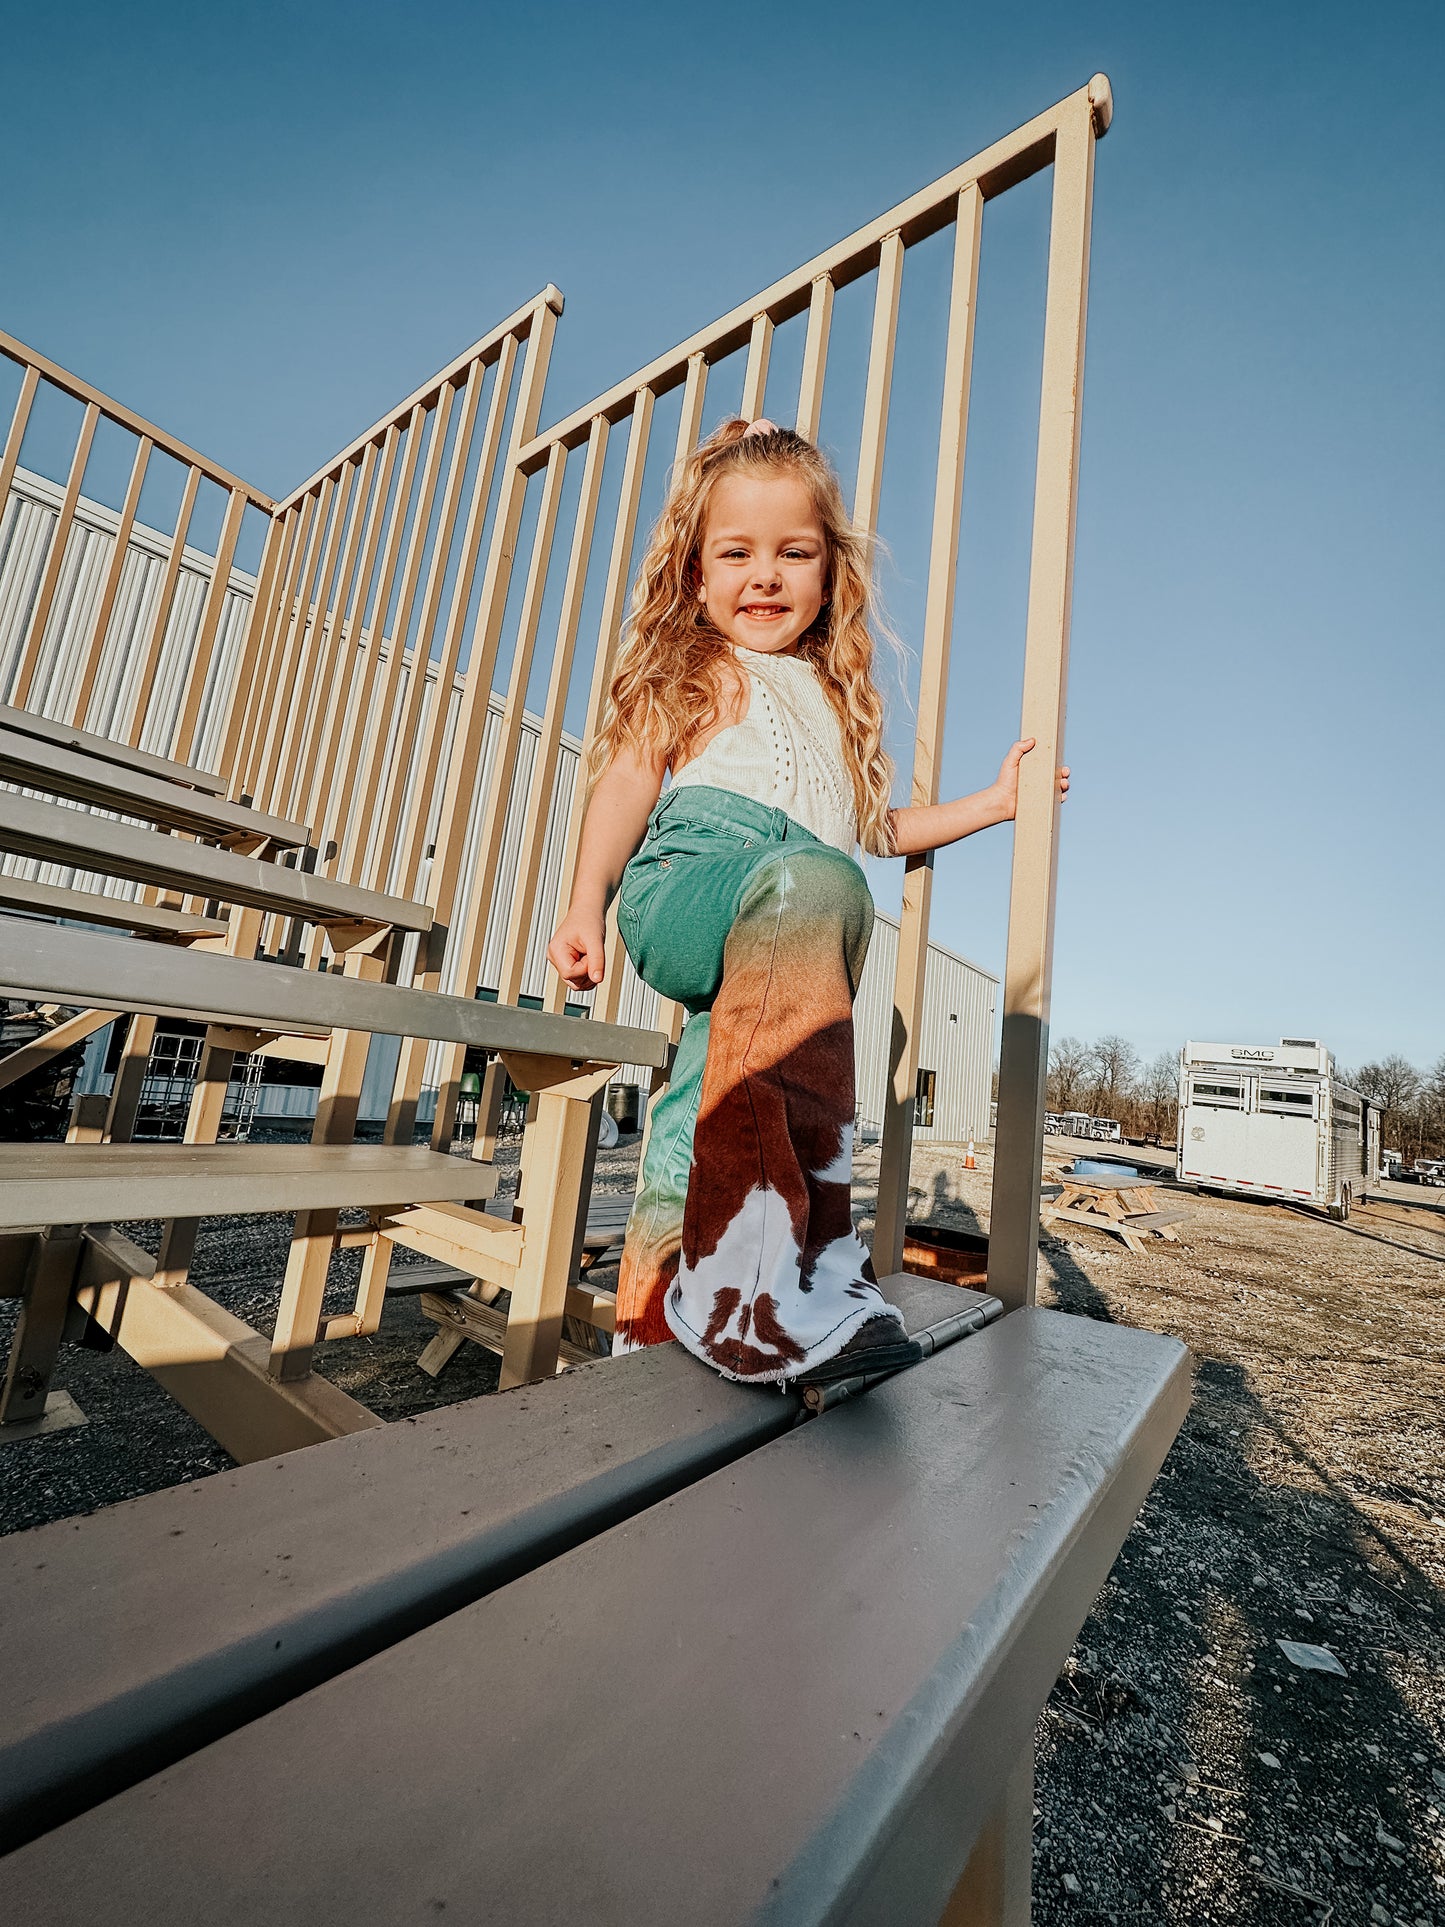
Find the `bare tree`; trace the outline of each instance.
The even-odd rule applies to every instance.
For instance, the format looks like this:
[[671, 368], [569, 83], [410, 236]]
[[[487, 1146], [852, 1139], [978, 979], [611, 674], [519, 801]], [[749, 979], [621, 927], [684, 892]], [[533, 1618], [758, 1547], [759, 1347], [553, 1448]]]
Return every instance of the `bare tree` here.
[[1056, 1039], [1051, 1045], [1047, 1090], [1048, 1109], [1057, 1112], [1080, 1110], [1084, 1084], [1090, 1062], [1090, 1049], [1080, 1040], [1070, 1035]]
[[1087, 1090], [1090, 1109], [1095, 1115], [1117, 1117], [1134, 1090], [1139, 1070], [1138, 1053], [1132, 1044], [1115, 1033], [1098, 1040], [1088, 1051]]
[[1379, 1061], [1360, 1066], [1346, 1080], [1379, 1104], [1383, 1112], [1382, 1125], [1384, 1148], [1398, 1148], [1406, 1158], [1418, 1157], [1423, 1136], [1419, 1103], [1422, 1087], [1421, 1075], [1401, 1054], [1393, 1053]]
[[1174, 1141], [1178, 1112], [1179, 1052], [1158, 1053], [1143, 1072], [1140, 1084], [1142, 1134], [1162, 1143]]

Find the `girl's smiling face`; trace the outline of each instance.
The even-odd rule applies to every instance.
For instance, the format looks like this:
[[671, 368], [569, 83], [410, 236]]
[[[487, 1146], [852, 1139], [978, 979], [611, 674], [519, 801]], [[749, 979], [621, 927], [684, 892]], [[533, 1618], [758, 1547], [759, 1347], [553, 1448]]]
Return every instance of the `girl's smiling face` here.
[[712, 490], [698, 553], [700, 579], [697, 592], [716, 628], [735, 646], [770, 654], [791, 653], [820, 613], [826, 592], [827, 544], [810, 491], [799, 477], [784, 472], [768, 475], [726, 474]]

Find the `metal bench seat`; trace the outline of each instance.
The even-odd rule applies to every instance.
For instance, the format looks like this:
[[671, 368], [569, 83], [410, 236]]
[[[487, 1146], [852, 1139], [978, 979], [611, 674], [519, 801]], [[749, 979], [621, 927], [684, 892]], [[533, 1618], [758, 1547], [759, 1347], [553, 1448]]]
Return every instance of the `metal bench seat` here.
[[[0, 1183], [0, 1226], [33, 1233], [0, 1256], [0, 1287], [24, 1300], [0, 1390], [0, 1425], [43, 1423], [49, 1382], [72, 1317], [74, 1293], [98, 1282], [103, 1297], [80, 1307], [176, 1396], [237, 1459], [249, 1460], [375, 1425], [375, 1417], [311, 1371], [317, 1345], [378, 1330], [392, 1248], [400, 1242], [435, 1258], [461, 1254], [478, 1276], [511, 1292], [501, 1332], [503, 1386], [546, 1377], [555, 1369], [567, 1311], [577, 1210], [586, 1190], [599, 1094], [618, 1063], [665, 1064], [670, 1042], [662, 1033], [416, 990], [377, 980], [380, 962], [365, 951], [378, 929], [366, 922], [331, 937], [359, 944], [339, 975], [0, 917], [0, 993], [80, 1006], [92, 1022], [128, 1010], [141, 1048], [123, 1059], [109, 1103], [137, 1100], [149, 1039], [142, 1028], [158, 1015], [193, 1020], [208, 1026], [182, 1146], [130, 1148], [123, 1142], [43, 1147], [7, 1162]], [[492, 1195], [495, 1173], [484, 1164], [400, 1148], [350, 1145], [370, 1037], [415, 1037], [494, 1051], [536, 1103], [537, 1124], [524, 1147], [520, 1191], [534, 1202], [513, 1234], [459, 1206]], [[269, 1340], [184, 1283], [200, 1220], [208, 1215], [290, 1210], [297, 1214], [274, 1329]], [[322, 1076], [312, 1145], [213, 1147], [236, 1054], [259, 1050], [320, 1060]], [[324, 1304], [340, 1209], [354, 1204], [371, 1211], [353, 1310], [331, 1314]], [[164, 1221], [154, 1265], [144, 1252], [98, 1254], [66, 1227], [141, 1217]], [[257, 872], [273, 869], [195, 844], [178, 847]], [[352, 904], [390, 908], [394, 901], [356, 890]], [[410, 1137], [407, 1118], [389, 1136]], [[277, 868], [302, 886], [315, 880]], [[176, 840], [136, 831], [153, 844]]]
[[[1026, 1919], [1032, 1726], [1185, 1412], [1188, 1354], [1172, 1339], [1028, 1308], [812, 1422], [775, 1437], [31, 1842], [2, 1864], [35, 1923], [126, 1923], [358, 1927], [443, 1914], [453, 1922], [888, 1923], [936, 1922], [964, 1881], [991, 1883], [991, 1909], [958, 1918]], [[74, 1620], [47, 1665], [54, 1676], [75, 1647]], [[619, 1387], [635, 1362], [600, 1368]], [[535, 1390], [525, 1400], [540, 1421], [549, 1401]], [[110, 1587], [94, 1609], [111, 1620]]]
[[0, 1167], [0, 1231], [53, 1225], [455, 1202], [489, 1194], [496, 1181], [494, 1170], [417, 1146], [352, 1145], [140, 1143], [7, 1145]]
[[281, 864], [263, 863], [219, 848], [41, 799], [12, 792], [0, 794], [0, 849], [31, 858], [242, 905], [315, 923], [329, 921], [367, 922], [412, 931], [429, 930], [433, 915], [426, 905], [331, 880]]
[[214, 796], [224, 796], [228, 786], [224, 776], [145, 751], [10, 704], [0, 704], [0, 726], [21, 732], [44, 742], [171, 782], [177, 783]]
[[585, 1031], [579, 1018], [227, 956], [170, 950], [38, 923], [0, 920], [0, 995], [39, 995], [59, 1003], [183, 1018], [199, 1022], [317, 1032], [335, 1028], [571, 1058], [583, 1047], [593, 1059], [652, 1066], [665, 1063], [670, 1046], [662, 1032], [587, 1021]]
[[80, 749], [55, 744], [8, 725], [0, 715], [0, 781], [137, 818], [213, 840], [234, 836], [262, 837], [274, 844], [296, 848], [309, 842], [309, 831], [304, 825], [246, 807], [142, 769], [128, 767]]
[[166, 939], [225, 938], [229, 926], [224, 921], [191, 915], [161, 906], [0, 875], [0, 908], [48, 918], [117, 927], [139, 935]]
[[[77, 1525], [67, 1521], [0, 1540], [0, 1603], [12, 1689], [0, 1742], [0, 1852], [5, 1850], [510, 1580], [790, 1429], [801, 1415], [797, 1395], [751, 1395], [723, 1381], [673, 1345], [495, 1398], [480, 1399], [108, 1508]], [[888, 1285], [916, 1329], [982, 1297], [903, 1276]], [[97, 1576], [104, 1575], [106, 1639], [93, 1640]]]

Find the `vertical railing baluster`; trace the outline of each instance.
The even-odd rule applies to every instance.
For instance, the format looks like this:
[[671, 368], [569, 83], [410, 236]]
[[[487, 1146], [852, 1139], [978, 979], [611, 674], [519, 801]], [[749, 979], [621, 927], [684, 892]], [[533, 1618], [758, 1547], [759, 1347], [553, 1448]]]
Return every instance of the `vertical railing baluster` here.
[[771, 318], [764, 312], [753, 319], [739, 412], [747, 421], [754, 421], [763, 415], [769, 362], [774, 327]]
[[[654, 402], [653, 390], [643, 387], [635, 397], [600, 618], [598, 639], [586, 716], [581, 734], [582, 748], [569, 815], [557, 892], [557, 913], [560, 917], [570, 898], [586, 804], [585, 759], [602, 720], [631, 585], [631, 566]], [[567, 1000], [567, 985], [554, 973], [543, 998], [545, 1009], [562, 1012]], [[599, 1015], [615, 1009], [621, 973], [614, 970], [604, 982], [599, 994], [603, 1007]]]
[[229, 497], [182, 698], [181, 706], [168, 754], [182, 762], [190, 758], [198, 726], [200, 707], [230, 583], [232, 564], [247, 501], [246, 491], [236, 488]]
[[85, 727], [123, 575], [136, 514], [153, 443], [149, 437], [141, 436], [138, 440], [111, 553], [70, 712], [70, 722], [77, 727]]
[[881, 242], [864, 404], [853, 517], [856, 526], [870, 534], [876, 531], [881, 492], [904, 252], [901, 236], [895, 230]]
[[387, 613], [391, 601], [424, 430], [425, 407], [419, 402], [410, 412], [404, 451], [382, 551], [379, 579], [369, 624], [365, 623], [366, 597], [358, 604], [358, 628], [364, 630], [363, 657], [356, 703], [345, 733], [343, 749], [324, 818], [323, 846], [335, 844], [334, 853], [323, 862], [326, 874], [354, 882], [346, 867], [346, 856], [354, 841], [354, 803], [358, 766], [368, 738], [373, 692], [382, 658]]
[[5, 512], [39, 381], [38, 371], [32, 365], [26, 365], [3, 450], [0, 454], [0, 516]]
[[[502, 714], [498, 722], [475, 856], [469, 869], [464, 913], [450, 945], [449, 971], [459, 982], [476, 984], [494, 897], [539, 622], [551, 558], [568, 452], [560, 443], [549, 451]], [[390, 1141], [410, 1141], [426, 1046], [414, 1042], [407, 1062], [410, 1078], [398, 1078], [388, 1122]], [[445, 1088], [459, 1062], [442, 1077]]]
[[147, 714], [166, 641], [190, 523], [201, 478], [201, 469], [193, 463], [189, 468], [149, 631], [142, 670], [131, 706], [124, 740], [132, 747], [141, 747], [148, 719]]
[[344, 631], [343, 616], [366, 521], [379, 446], [371, 441], [350, 464], [356, 478], [344, 544], [333, 579], [326, 590], [320, 622], [321, 633], [312, 688], [308, 697], [288, 787], [277, 799], [277, 809], [288, 817], [296, 806], [298, 793], [315, 773], [317, 747], [328, 718], [341, 671]]
[[290, 513], [293, 519], [283, 571], [278, 572], [276, 592], [268, 607], [252, 678], [247, 689], [244, 716], [236, 751], [235, 780], [242, 794], [254, 795], [254, 777], [264, 729], [271, 710], [282, 663], [284, 637], [288, 634], [296, 599], [297, 587], [310, 544], [312, 527], [317, 508], [318, 490], [310, 490]]
[[443, 922], [453, 924], [467, 824], [480, 767], [496, 657], [501, 635], [517, 537], [526, 498], [527, 478], [518, 465], [518, 452], [535, 432], [557, 316], [554, 307], [544, 301], [535, 311], [528, 339], [528, 351], [519, 376], [511, 432], [480, 592], [448, 775], [447, 794], [439, 827], [427, 898]]
[[[695, 448], [700, 436], [708, 372], [707, 357], [699, 351], [689, 358], [674, 456], [674, 474], [678, 473]], [[655, 1027], [667, 1033], [674, 1043], [680, 1035], [685, 1013], [679, 1004], [659, 998]], [[609, 970], [621, 976], [623, 952], [620, 943], [614, 939], [610, 947]], [[662, 1073], [655, 1073], [652, 1083], [653, 1092], [660, 1089], [665, 1079]]]
[[269, 519], [255, 592], [229, 690], [215, 756], [218, 771], [228, 776], [229, 793], [236, 798], [244, 794], [242, 755], [255, 687], [298, 530], [298, 518], [295, 509], [275, 512]]
[[1056, 880], [1059, 801], [1055, 771], [1062, 755], [1077, 492], [1095, 132], [1093, 102], [1087, 93], [1076, 97], [1058, 131], [1055, 148], [1040, 414], [1020, 734], [1035, 737], [1035, 747], [1022, 761], [1014, 839], [989, 1250], [989, 1290], [1011, 1307], [1033, 1301], [1036, 1276]]
[[406, 662], [406, 644], [429, 535], [433, 507], [456, 389], [445, 383], [435, 401], [426, 458], [416, 490], [412, 524], [398, 586], [395, 614], [379, 689], [374, 705], [375, 721], [368, 754], [362, 764], [342, 860], [346, 873], [358, 882], [366, 881], [375, 860], [371, 853], [373, 827], [393, 734], [393, 724]]
[[311, 631], [318, 588], [335, 535], [338, 515], [341, 511], [336, 477], [329, 474], [320, 485], [315, 516], [288, 623], [278, 637], [279, 656], [274, 696], [271, 701], [252, 782], [257, 808], [273, 809], [278, 770], [285, 737], [290, 730], [292, 706]]
[[419, 775], [410, 810], [400, 833], [401, 855], [398, 888], [415, 892], [419, 888], [427, 827], [440, 786], [447, 777], [442, 753], [474, 576], [500, 448], [507, 402], [511, 392], [518, 347], [516, 335], [509, 335], [500, 347], [446, 623], [436, 669], [434, 692], [418, 759]]
[[471, 365], [462, 393], [462, 405], [444, 486], [408, 665], [405, 694], [400, 699], [399, 720], [388, 767], [381, 771], [380, 802], [372, 872], [374, 887], [385, 888], [402, 830], [401, 813], [410, 787], [413, 809], [419, 792], [429, 792], [428, 772], [415, 766], [416, 743], [431, 667], [431, 645], [455, 537], [457, 520], [485, 373], [480, 359]]
[[[938, 803], [955, 595], [982, 218], [982, 195], [973, 183], [961, 192], [957, 209], [918, 702], [910, 803], [923, 808]], [[892, 1019], [890, 1083], [885, 1102], [872, 1256], [880, 1277], [902, 1269], [920, 1032], [923, 1012], [933, 869], [931, 852], [906, 858]]]
[[[504, 618], [517, 537], [525, 504], [527, 479], [518, 459], [521, 448], [535, 434], [561, 297], [550, 287], [532, 310], [527, 332], [528, 350], [519, 375], [510, 433], [446, 779], [427, 896], [443, 931], [456, 923], [457, 896], [490, 705], [492, 677]], [[462, 1052], [454, 1047], [447, 1055], [433, 1128], [434, 1141], [449, 1142]], [[404, 1043], [394, 1084], [397, 1107], [405, 1107], [418, 1090], [422, 1058]], [[449, 958], [428, 947], [419, 963], [418, 979], [426, 988], [435, 987], [451, 966]]]
[[274, 744], [268, 745], [258, 786], [258, 800], [264, 795], [266, 808], [278, 811], [282, 795], [291, 789], [306, 718], [310, 710], [316, 665], [325, 645], [325, 619], [330, 601], [331, 587], [347, 523], [351, 487], [357, 473], [355, 463], [344, 463], [336, 473], [330, 510], [319, 517], [327, 531], [316, 570], [303, 591], [291, 661], [287, 669], [278, 708], [281, 720]]
[[532, 767], [505, 948], [499, 976], [498, 997], [504, 1003], [516, 1003], [527, 967], [527, 946], [541, 883], [540, 871], [553, 798], [562, 727], [592, 550], [609, 429], [606, 419], [598, 415], [591, 426], [542, 720]]
[[814, 279], [811, 289], [795, 431], [807, 440], [817, 442], [829, 344], [834, 288], [831, 276], [823, 273]]
[[705, 355], [700, 352], [692, 355], [688, 362], [674, 454], [674, 475], [691, 455], [700, 438], [708, 375], [708, 363]]
[[340, 661], [335, 685], [318, 741], [320, 745], [301, 806], [301, 817], [313, 830], [313, 840], [325, 852], [320, 820], [330, 792], [347, 725], [351, 694], [366, 653], [362, 627], [401, 438], [400, 427], [395, 421], [388, 426], [382, 439], [380, 468], [367, 509], [367, 517], [361, 552], [351, 580], [338, 590], [338, 628], [340, 635]]
[[45, 636], [82, 487], [84, 474], [100, 413], [98, 406], [91, 402], [84, 411], [67, 478], [66, 486], [51, 537], [45, 566], [29, 621], [9, 701], [18, 707], [26, 705], [38, 670]]

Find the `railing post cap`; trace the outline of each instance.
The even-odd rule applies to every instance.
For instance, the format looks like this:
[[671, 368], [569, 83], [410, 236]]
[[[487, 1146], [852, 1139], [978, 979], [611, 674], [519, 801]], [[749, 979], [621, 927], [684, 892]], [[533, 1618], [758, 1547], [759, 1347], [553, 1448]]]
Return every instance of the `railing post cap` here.
[[1113, 116], [1113, 99], [1111, 83], [1104, 73], [1096, 73], [1088, 83], [1087, 91], [1092, 111], [1096, 137], [1101, 138], [1108, 132]]
[[549, 282], [543, 291], [542, 298], [546, 306], [559, 316], [564, 310], [565, 298], [561, 290]]

